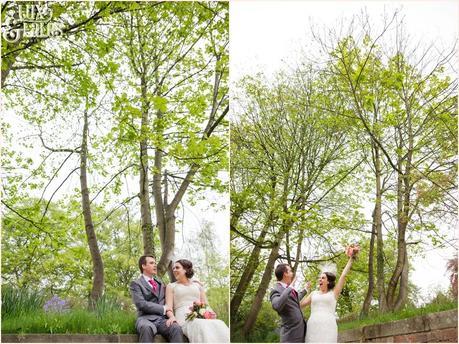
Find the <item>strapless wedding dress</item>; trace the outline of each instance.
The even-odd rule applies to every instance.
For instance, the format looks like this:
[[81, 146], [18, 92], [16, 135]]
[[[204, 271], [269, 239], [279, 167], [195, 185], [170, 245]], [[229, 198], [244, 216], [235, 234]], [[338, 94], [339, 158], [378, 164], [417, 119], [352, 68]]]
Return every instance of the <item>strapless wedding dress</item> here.
[[229, 329], [224, 322], [218, 319], [194, 319], [190, 321], [185, 320], [186, 316], [190, 311], [189, 307], [193, 304], [193, 301], [200, 301], [200, 291], [199, 287], [196, 283], [192, 283], [189, 285], [180, 284], [175, 282], [170, 285], [173, 287], [173, 301], [174, 313], [178, 323], [182, 328], [183, 333], [188, 337], [190, 343], [228, 343], [230, 340], [230, 334]]
[[306, 343], [337, 343], [337, 334], [338, 334], [335, 314], [336, 306], [336, 300], [333, 291], [330, 291], [324, 294], [318, 291], [314, 291], [311, 296], [311, 314], [307, 323], [306, 338]]

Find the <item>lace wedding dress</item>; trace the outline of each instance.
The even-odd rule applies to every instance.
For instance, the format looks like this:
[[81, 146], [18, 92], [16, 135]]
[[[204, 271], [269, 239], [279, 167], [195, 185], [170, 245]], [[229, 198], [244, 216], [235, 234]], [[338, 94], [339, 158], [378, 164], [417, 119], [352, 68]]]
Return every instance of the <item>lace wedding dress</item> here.
[[314, 291], [311, 296], [311, 314], [307, 323], [306, 338], [306, 343], [320, 342], [323, 343], [337, 343], [337, 325], [335, 316], [336, 300], [333, 291], [330, 291], [324, 294], [318, 291]]
[[230, 336], [229, 329], [223, 321], [216, 319], [194, 319], [190, 321], [185, 321], [186, 314], [190, 312], [189, 308], [193, 303], [193, 301], [200, 301], [200, 291], [199, 287], [196, 283], [192, 283], [189, 285], [180, 284], [175, 282], [170, 285], [173, 287], [173, 301], [174, 313], [178, 323], [182, 328], [183, 333], [188, 337], [190, 343], [215, 343], [230, 342]]

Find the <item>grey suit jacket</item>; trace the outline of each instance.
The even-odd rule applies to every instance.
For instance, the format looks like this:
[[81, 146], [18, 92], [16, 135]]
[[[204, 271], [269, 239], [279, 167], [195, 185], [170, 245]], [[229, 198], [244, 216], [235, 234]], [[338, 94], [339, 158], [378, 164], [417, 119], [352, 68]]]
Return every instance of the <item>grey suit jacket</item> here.
[[297, 297], [293, 296], [291, 287], [284, 288], [280, 283], [276, 283], [270, 294], [270, 299], [273, 309], [280, 315], [281, 319], [280, 340], [282, 343], [286, 342], [297, 343], [305, 343], [306, 324], [299, 303], [307, 291], [305, 290], [298, 293]]
[[165, 318], [164, 312], [165, 298], [165, 290], [166, 288], [165, 283], [155, 276], [153, 277], [157, 282], [159, 287], [156, 293], [153, 290], [150, 284], [146, 281], [142, 275], [138, 279], [131, 282], [130, 286], [130, 290], [133, 302], [137, 308], [138, 314], [137, 313], [138, 319], [147, 319], [154, 322]]

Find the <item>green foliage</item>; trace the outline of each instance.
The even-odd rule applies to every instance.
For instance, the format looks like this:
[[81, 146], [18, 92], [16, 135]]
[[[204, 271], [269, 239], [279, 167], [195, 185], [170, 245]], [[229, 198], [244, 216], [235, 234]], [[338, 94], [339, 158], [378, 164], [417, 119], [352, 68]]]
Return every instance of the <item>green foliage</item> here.
[[206, 294], [210, 307], [217, 313], [217, 318], [225, 322], [229, 327], [229, 312], [228, 291], [228, 287], [216, 287], [207, 289]]
[[27, 314], [31, 314], [41, 311], [43, 306], [45, 297], [43, 293], [24, 288], [19, 289], [6, 285], [2, 285], [1, 298], [1, 312], [3, 320], [10, 318], [19, 317]]
[[278, 314], [273, 309], [270, 302], [265, 301], [262, 305], [254, 328], [247, 338], [244, 338], [241, 333], [243, 322], [231, 324], [231, 342], [241, 342], [270, 343], [279, 342], [279, 333], [280, 319]]
[[[40, 223], [40, 230], [27, 221], [12, 212], [5, 212], [3, 219], [2, 234], [2, 275], [4, 282], [24, 288], [39, 285], [49, 294], [60, 293], [86, 300], [89, 291], [92, 272], [90, 259], [85, 236], [81, 229], [81, 213], [78, 202], [74, 201], [50, 203], [46, 222]], [[137, 221], [133, 221], [127, 226], [126, 215], [123, 211], [115, 211], [99, 228], [99, 239], [106, 270], [105, 291], [113, 297], [124, 298], [124, 304], [131, 304], [128, 285], [138, 274], [137, 260], [141, 253], [141, 242], [140, 227]], [[23, 198], [24, 205], [16, 205], [17, 211], [34, 221], [40, 222], [42, 208], [34, 206], [38, 200]], [[95, 223], [105, 217], [108, 210], [100, 207], [94, 207], [93, 212]], [[24, 259], [23, 264], [17, 264], [17, 256], [30, 257], [31, 261]], [[35, 268], [30, 265], [33, 260]]]

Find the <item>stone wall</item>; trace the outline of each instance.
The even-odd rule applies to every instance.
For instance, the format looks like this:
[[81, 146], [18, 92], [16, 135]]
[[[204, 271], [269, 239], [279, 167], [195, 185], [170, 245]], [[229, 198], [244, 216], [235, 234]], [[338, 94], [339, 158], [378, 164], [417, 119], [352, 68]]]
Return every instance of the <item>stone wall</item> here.
[[457, 310], [449, 310], [447, 311], [439, 312], [391, 322], [387, 323], [365, 326], [360, 328], [342, 331], [339, 334], [338, 341], [346, 343], [351, 342], [380, 342], [384, 343], [391, 342], [443, 342], [458, 343], [458, 317]]
[[[138, 336], [133, 334], [131, 335], [127, 334], [121, 335], [99, 335], [77, 334], [6, 334], [1, 334], [1, 343], [134, 343], [138, 342]], [[155, 338], [155, 342], [165, 342], [163, 338]]]

